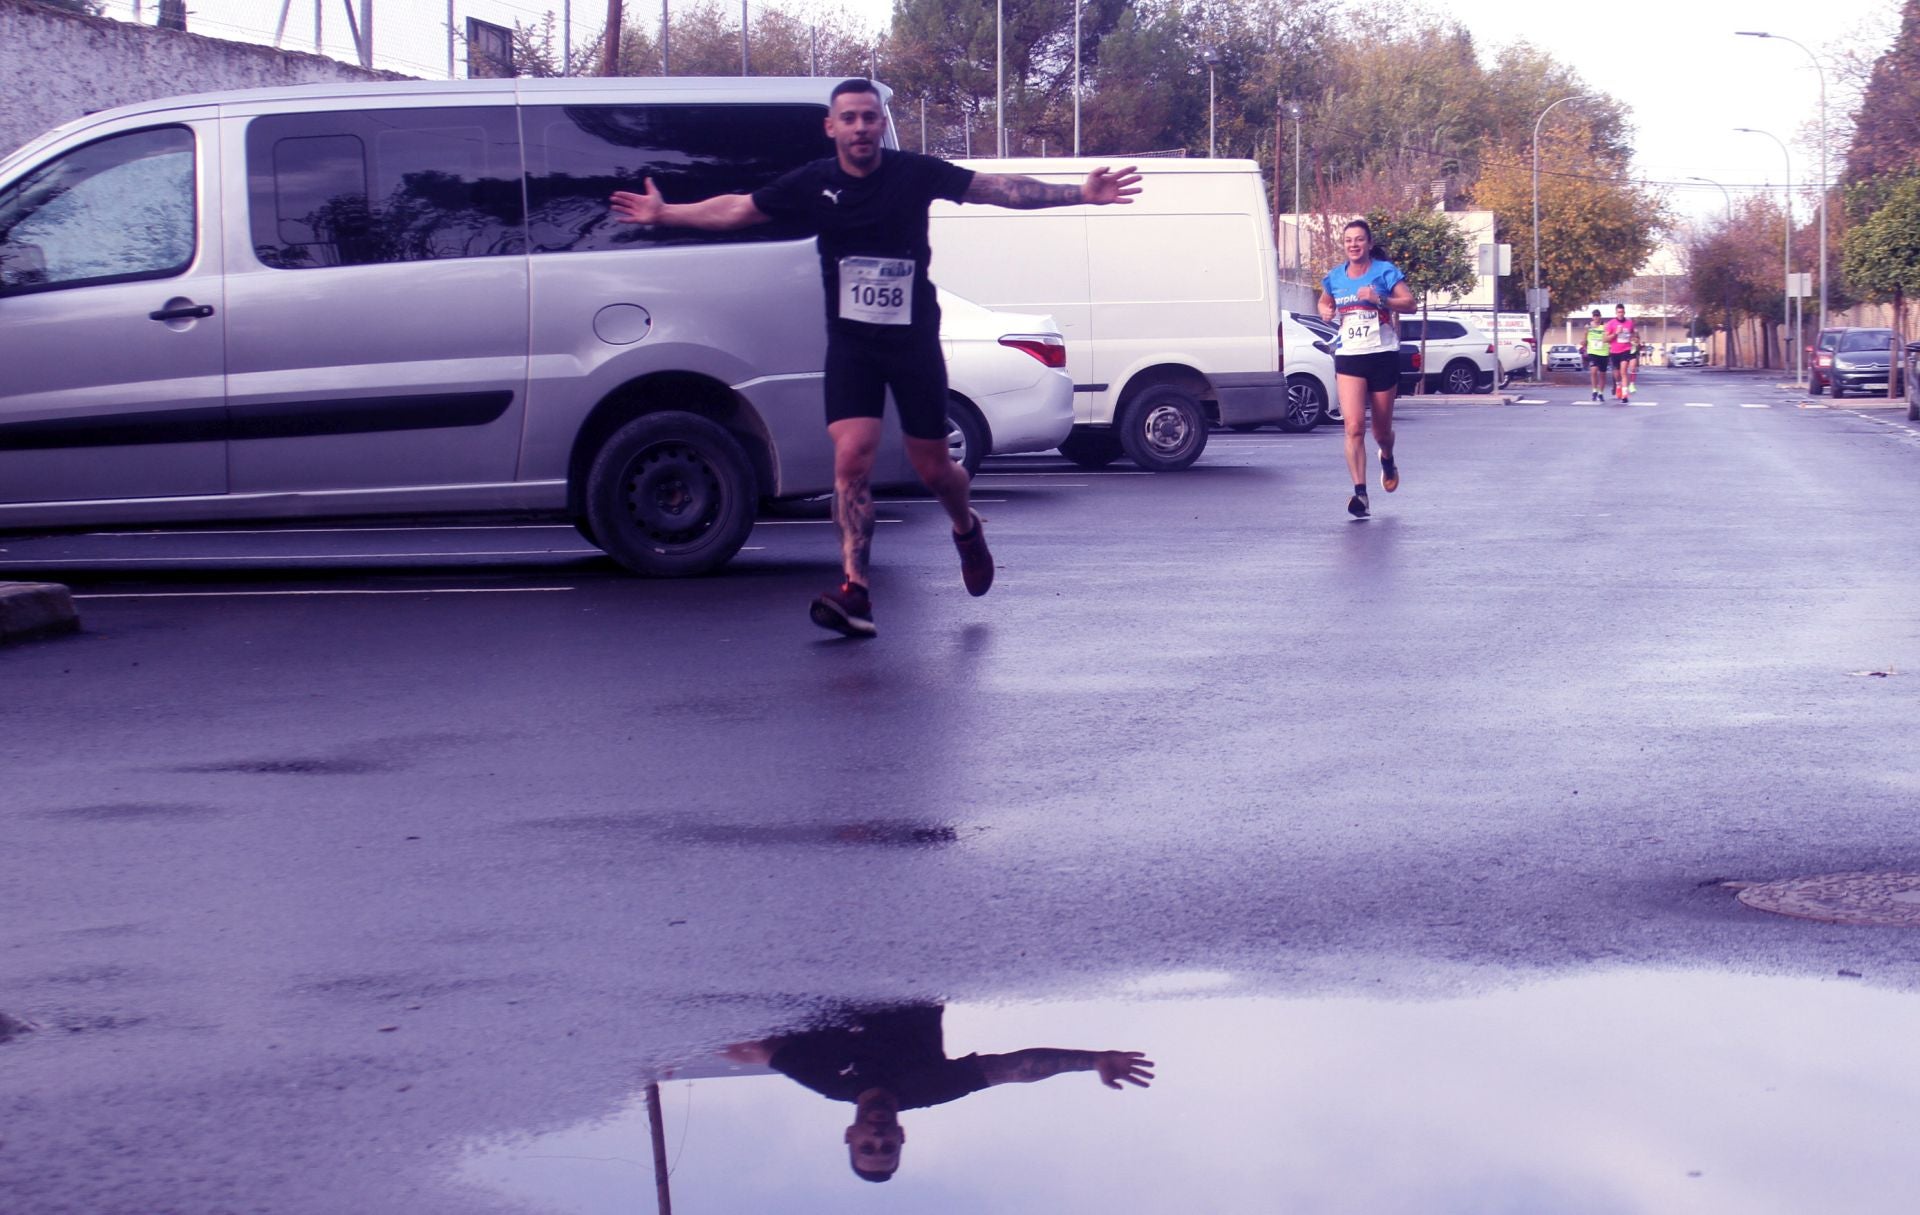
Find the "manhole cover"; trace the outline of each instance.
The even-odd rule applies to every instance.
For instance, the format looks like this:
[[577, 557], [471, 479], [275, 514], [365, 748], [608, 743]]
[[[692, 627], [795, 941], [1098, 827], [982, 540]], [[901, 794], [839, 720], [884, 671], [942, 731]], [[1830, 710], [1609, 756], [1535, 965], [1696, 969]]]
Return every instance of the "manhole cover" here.
[[1868, 925], [1920, 926], [1920, 874], [1887, 872], [1834, 874], [1783, 880], [1741, 888], [1736, 896], [1743, 904], [1767, 912], [1834, 923]]

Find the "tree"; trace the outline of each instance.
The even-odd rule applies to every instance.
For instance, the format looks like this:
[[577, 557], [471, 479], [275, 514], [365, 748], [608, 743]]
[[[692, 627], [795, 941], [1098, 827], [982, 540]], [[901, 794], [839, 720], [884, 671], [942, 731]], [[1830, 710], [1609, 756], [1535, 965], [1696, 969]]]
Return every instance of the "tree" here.
[[[1592, 157], [1593, 136], [1578, 123], [1556, 124], [1543, 132], [1540, 147], [1540, 282], [1564, 308], [1578, 307], [1602, 296], [1611, 288], [1631, 278], [1654, 250], [1656, 234], [1669, 223], [1663, 197], [1626, 177], [1623, 165]], [[1532, 156], [1527, 145], [1507, 145], [1490, 152], [1471, 196], [1479, 207], [1495, 212], [1496, 239], [1512, 243], [1522, 270], [1506, 282], [1508, 306], [1525, 309], [1525, 290], [1532, 282], [1533, 219]]]
[[[1430, 200], [1422, 200], [1423, 204], [1396, 211], [1376, 210], [1367, 216], [1376, 243], [1405, 276], [1407, 284], [1420, 303], [1424, 322], [1433, 294], [1448, 293], [1453, 301], [1476, 284], [1477, 275], [1469, 256], [1465, 233], [1443, 212], [1433, 209]], [[1421, 366], [1426, 366], [1425, 334], [1426, 326], [1422, 323]], [[1424, 391], [1426, 377], [1420, 377], [1415, 391]]]
[[1846, 154], [1845, 181], [1862, 182], [1920, 167], [1920, 0], [1904, 0], [1899, 31], [1890, 48], [1873, 61], [1858, 109], [1853, 114], [1853, 135]]
[[[1689, 245], [1689, 286], [1698, 311], [1720, 310], [1729, 338], [1729, 366], [1737, 363], [1732, 336], [1738, 318], [1757, 319], [1768, 338], [1762, 350], [1770, 361], [1773, 335], [1779, 335], [1785, 290], [1781, 242], [1785, 217], [1781, 206], [1770, 197], [1751, 197], [1740, 203], [1734, 215], [1702, 230]], [[1784, 363], [1787, 358], [1785, 340], [1780, 344]]]
[[1894, 326], [1897, 336], [1905, 340], [1904, 306], [1906, 297], [1920, 292], [1920, 174], [1906, 176], [1888, 191], [1887, 201], [1863, 222], [1847, 231], [1843, 244], [1843, 273], [1851, 287], [1877, 298], [1891, 298], [1894, 306]]

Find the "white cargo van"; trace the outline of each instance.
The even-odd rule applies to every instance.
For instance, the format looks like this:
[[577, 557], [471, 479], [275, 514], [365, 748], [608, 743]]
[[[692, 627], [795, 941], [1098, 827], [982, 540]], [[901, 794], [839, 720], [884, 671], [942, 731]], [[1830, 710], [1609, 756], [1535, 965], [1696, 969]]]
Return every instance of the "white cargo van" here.
[[[1145, 469], [1170, 470], [1188, 467], [1204, 450], [1208, 424], [1249, 425], [1284, 422], [1288, 409], [1274, 247], [1261, 173], [1253, 160], [1165, 160], [1138, 161], [1143, 189], [1131, 205], [1017, 211], [936, 202], [932, 212], [933, 272], [944, 287], [985, 306], [1051, 314], [1061, 326], [1076, 391], [1074, 432], [1060, 450], [1080, 464], [1097, 468], [1125, 454]], [[1047, 182], [1078, 183], [1094, 167], [1124, 163], [1116, 158], [961, 160], [977, 171], [1028, 175]]]

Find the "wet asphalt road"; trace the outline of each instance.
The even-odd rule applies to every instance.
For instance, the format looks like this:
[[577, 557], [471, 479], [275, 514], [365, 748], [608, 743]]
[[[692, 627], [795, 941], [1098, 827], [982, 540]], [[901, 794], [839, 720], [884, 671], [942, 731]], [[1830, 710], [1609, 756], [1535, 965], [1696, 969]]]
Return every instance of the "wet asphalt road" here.
[[620, 1105], [646, 1069], [791, 1024], [827, 1000], [1090, 1000], [1169, 971], [1223, 973], [1244, 994], [1427, 997], [1647, 966], [1802, 978], [1848, 972], [1891, 992], [1920, 988], [1914, 935], [1770, 917], [1738, 906], [1720, 882], [1859, 870], [1919, 870], [1920, 564], [1913, 560], [1920, 431], [1889, 410], [1805, 409], [1767, 378], [1658, 371], [1644, 375], [1641, 407], [1575, 406], [1572, 388], [1537, 393], [1546, 405], [1408, 407], [1401, 420], [1402, 489], [1350, 522], [1337, 433], [1220, 435], [1189, 474], [1091, 473], [1047, 457], [996, 460], [976, 485], [1002, 573], [986, 599], [966, 596], [935, 505], [885, 503], [876, 550], [877, 641], [842, 642], [807, 623], [805, 602], [836, 578], [832, 525], [805, 512], [763, 525], [724, 577], [661, 584], [622, 578], [563, 528], [0, 538], [0, 578], [52, 577], [75, 587], [84, 634], [0, 650], [1, 1012], [39, 1026], [0, 1044], [0, 1189], [9, 1212], [496, 1210], [444, 1181], [449, 1144], [585, 1121]]

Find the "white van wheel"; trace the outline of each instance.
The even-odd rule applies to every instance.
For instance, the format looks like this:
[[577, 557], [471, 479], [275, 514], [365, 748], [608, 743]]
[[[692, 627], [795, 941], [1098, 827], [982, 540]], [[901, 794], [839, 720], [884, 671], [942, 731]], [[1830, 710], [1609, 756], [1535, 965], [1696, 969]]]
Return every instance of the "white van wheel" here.
[[596, 542], [623, 565], [641, 575], [665, 577], [707, 574], [726, 564], [741, 548], [755, 520], [756, 480], [747, 456], [730, 433], [709, 419], [685, 412], [664, 412], [639, 417], [617, 430], [596, 452], [586, 480], [587, 523]]
[[947, 410], [948, 430], [947, 440], [950, 454], [954, 462], [961, 465], [970, 477], [976, 474], [988, 451], [988, 440], [985, 423], [971, 405], [957, 396], [950, 396]]
[[1175, 471], [1190, 466], [1203, 451], [1207, 438], [1206, 420], [1198, 402], [1184, 391], [1169, 385], [1161, 385], [1143, 390], [1124, 408], [1119, 426], [1121, 444], [1127, 455], [1140, 467], [1151, 471]]

